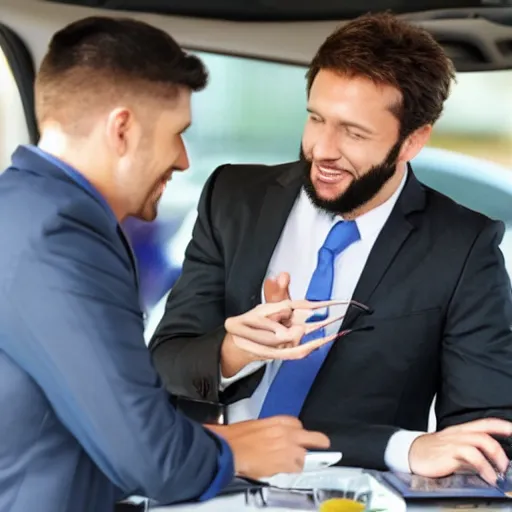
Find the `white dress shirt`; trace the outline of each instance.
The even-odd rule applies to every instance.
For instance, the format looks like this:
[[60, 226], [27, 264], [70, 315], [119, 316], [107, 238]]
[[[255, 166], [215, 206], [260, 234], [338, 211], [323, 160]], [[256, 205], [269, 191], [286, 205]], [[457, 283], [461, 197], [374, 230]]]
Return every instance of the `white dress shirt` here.
[[[302, 190], [290, 213], [269, 265], [266, 277], [274, 277], [283, 272], [288, 272], [291, 277], [289, 290], [291, 299], [304, 299], [308, 286], [317, 264], [317, 254], [333, 225], [344, 219], [317, 209], [311, 202], [306, 193]], [[380, 232], [387, 220], [402, 190], [406, 180], [406, 172], [402, 181], [395, 193], [386, 202], [356, 219], [360, 238], [336, 257], [332, 298], [342, 300], [351, 299], [372, 248]], [[280, 366], [280, 361], [263, 361], [249, 364], [235, 375], [229, 378], [221, 377], [221, 391], [234, 382], [254, 372], [262, 366], [266, 365], [265, 374], [252, 396], [228, 406], [228, 418], [231, 423], [257, 418], [269, 388]], [[410, 446], [421, 432], [399, 431], [391, 437], [385, 452], [385, 461], [387, 466], [395, 471], [410, 472], [408, 457]], [[347, 306], [330, 307], [330, 315], [336, 316], [344, 314]], [[327, 335], [337, 332], [341, 325], [341, 320], [326, 328]], [[262, 300], [264, 300], [262, 285]]]

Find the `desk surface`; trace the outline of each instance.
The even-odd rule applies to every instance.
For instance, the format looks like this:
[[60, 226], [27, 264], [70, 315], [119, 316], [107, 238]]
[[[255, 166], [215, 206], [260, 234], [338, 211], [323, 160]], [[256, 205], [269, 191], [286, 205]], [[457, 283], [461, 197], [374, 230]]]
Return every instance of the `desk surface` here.
[[[377, 509], [388, 512], [456, 512], [464, 510], [495, 512], [512, 512], [512, 506], [505, 503], [497, 503], [490, 506], [465, 506], [461, 503], [452, 502], [446, 505], [412, 505], [406, 506], [405, 502], [396, 494], [376, 480], [371, 479], [373, 496], [371, 505], [373, 509]], [[253, 512], [264, 510], [268, 512], [298, 512], [290, 509], [278, 508], [259, 508], [246, 505], [245, 495], [237, 495], [217, 498], [204, 503], [152, 508], [150, 512], [238, 512], [242, 511]], [[339, 471], [340, 476], [347, 477], [357, 476], [363, 470], [352, 468], [332, 468], [328, 471]]]

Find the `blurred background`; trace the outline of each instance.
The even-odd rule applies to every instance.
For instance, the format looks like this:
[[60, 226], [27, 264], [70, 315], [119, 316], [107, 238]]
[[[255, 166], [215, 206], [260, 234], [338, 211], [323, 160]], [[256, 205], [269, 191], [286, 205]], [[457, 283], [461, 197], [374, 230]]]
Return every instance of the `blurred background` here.
[[[306, 116], [305, 67], [230, 56], [198, 52], [209, 70], [211, 79], [206, 90], [193, 96], [193, 125], [184, 137], [192, 164], [187, 173], [176, 173], [161, 202], [158, 220], [151, 224], [130, 220], [125, 226], [134, 246], [139, 262], [143, 303], [149, 318], [149, 332], [162, 315], [165, 296], [179, 275], [185, 249], [192, 232], [199, 196], [206, 179], [217, 166], [226, 163], [261, 163], [272, 164], [295, 160], [298, 156], [303, 126]], [[510, 228], [502, 245], [508, 267], [512, 271], [512, 203], [509, 198], [512, 188], [512, 71], [460, 73], [442, 117], [436, 127], [430, 144], [413, 163], [414, 170], [420, 179], [470, 207], [505, 221]], [[11, 153], [18, 143], [29, 141], [19, 94], [4, 56], [0, 53], [0, 166], [7, 167]]]

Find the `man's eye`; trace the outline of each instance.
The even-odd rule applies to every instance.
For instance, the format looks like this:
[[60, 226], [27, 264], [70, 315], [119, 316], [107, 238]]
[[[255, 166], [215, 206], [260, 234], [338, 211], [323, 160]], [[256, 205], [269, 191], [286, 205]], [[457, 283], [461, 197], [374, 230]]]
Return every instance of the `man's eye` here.
[[365, 140], [368, 138], [363, 135], [359, 133], [355, 132], [348, 131], [349, 136], [354, 139], [357, 140]]

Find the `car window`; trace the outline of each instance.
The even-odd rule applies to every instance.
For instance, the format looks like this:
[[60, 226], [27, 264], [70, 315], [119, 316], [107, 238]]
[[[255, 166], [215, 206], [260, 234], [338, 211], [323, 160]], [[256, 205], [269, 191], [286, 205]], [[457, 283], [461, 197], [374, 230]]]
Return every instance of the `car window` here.
[[[126, 226], [139, 259], [143, 300], [149, 314], [148, 333], [152, 331], [162, 314], [165, 296], [179, 275], [186, 247], [190, 239], [200, 193], [206, 179], [219, 164], [240, 162], [271, 164], [294, 160], [298, 157], [303, 126], [306, 116], [305, 71], [303, 67], [223, 55], [199, 53], [210, 71], [210, 83], [204, 91], [193, 96], [193, 125], [185, 137], [191, 163], [189, 171], [175, 175], [161, 202], [158, 219], [150, 225], [131, 220]], [[434, 133], [431, 143], [412, 164], [421, 180], [473, 208], [512, 224], [512, 71], [461, 74]], [[512, 248], [506, 236], [503, 247], [508, 261], [512, 258]]]
[[510, 276], [512, 271], [512, 71], [503, 71], [462, 73], [458, 74], [456, 83], [440, 120], [436, 125], [429, 147], [421, 153], [414, 163], [416, 173], [422, 181], [468, 207], [505, 222], [506, 231], [501, 247]]
[[0, 173], [10, 164], [10, 156], [14, 149], [20, 144], [25, 144], [29, 142], [29, 136], [23, 108], [19, 91], [4, 53], [0, 46]]

